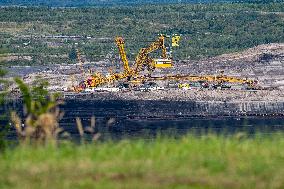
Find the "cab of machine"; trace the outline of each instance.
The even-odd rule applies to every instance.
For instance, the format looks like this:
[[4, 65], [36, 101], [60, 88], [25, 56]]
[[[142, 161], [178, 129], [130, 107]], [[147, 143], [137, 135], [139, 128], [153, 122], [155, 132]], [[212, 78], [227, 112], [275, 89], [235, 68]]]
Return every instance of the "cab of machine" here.
[[167, 59], [154, 59], [156, 69], [157, 68], [171, 68], [173, 65], [173, 61], [171, 59], [165, 58]]

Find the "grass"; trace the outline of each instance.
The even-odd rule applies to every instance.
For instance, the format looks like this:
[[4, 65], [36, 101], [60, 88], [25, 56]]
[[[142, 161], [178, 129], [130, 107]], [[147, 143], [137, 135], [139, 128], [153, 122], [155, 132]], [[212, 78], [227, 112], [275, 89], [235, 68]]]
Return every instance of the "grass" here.
[[0, 188], [12, 188], [31, 189], [46, 188], [50, 189], [63, 188], [129, 188], [209, 188], [231, 188], [261, 188], [265, 189], [274, 188], [284, 188], [284, 134], [273, 134], [269, 136], [257, 136], [252, 139], [241, 135], [232, 137], [210, 135], [199, 137], [189, 135], [179, 139], [159, 138], [152, 141], [128, 141], [95, 143], [80, 145], [65, 143], [58, 147], [43, 147], [19, 146], [13, 149], [8, 149], [0, 155]]

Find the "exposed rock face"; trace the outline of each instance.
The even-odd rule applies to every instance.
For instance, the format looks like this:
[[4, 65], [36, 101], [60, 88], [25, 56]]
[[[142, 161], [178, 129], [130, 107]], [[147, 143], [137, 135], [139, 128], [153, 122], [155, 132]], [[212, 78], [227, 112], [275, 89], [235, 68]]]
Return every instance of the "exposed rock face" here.
[[202, 114], [209, 115], [233, 115], [231, 116], [240, 115], [264, 115], [262, 116], [271, 115], [284, 115], [284, 102], [270, 102], [260, 101], [234, 102], [217, 102], [211, 103], [213, 102], [197, 102], [197, 107], [200, 107], [199, 112], [202, 116]]
[[167, 116], [222, 116], [227, 115], [227, 116], [250, 115], [284, 115], [284, 91], [280, 90], [264, 91], [244, 91], [222, 90], [190, 90], [186, 91], [180, 90], [173, 90], [146, 92], [133, 91], [122, 93], [100, 93], [73, 95], [75, 94], [66, 95], [64, 99], [68, 102], [77, 102], [73, 104], [83, 103], [91, 112], [97, 106], [113, 107], [114, 112], [119, 115], [121, 110], [126, 109], [133, 113], [133, 116], [152, 116], [156, 117]]
[[[93, 116], [102, 117], [125, 117], [136, 118], [150, 117], [154, 118], [179, 117], [192, 117], [225, 116], [280, 116], [284, 117], [284, 101], [194, 101], [190, 100], [184, 101], [154, 100], [143, 100], [101, 99], [84, 99], [80, 98], [76, 99], [71, 99], [65, 99], [65, 103], [62, 108], [65, 112], [67, 117], [72, 118], [78, 117], [85, 118], [89, 118]], [[7, 108], [12, 106], [14, 110], [22, 112], [21, 100], [16, 100], [9, 102], [9, 106], [5, 107]], [[0, 110], [0, 111], [4, 111], [5, 108]]]
[[85, 101], [72, 99], [74, 100], [67, 100], [66, 103], [67, 111], [70, 117], [78, 116], [82, 110], [86, 117], [94, 115], [99, 116], [129, 117], [131, 118], [140, 117], [164, 117], [194, 117], [199, 116], [203, 117], [210, 116], [284, 116], [284, 102], [218, 102], [196, 101], [170, 101], [150, 100], [146, 101], [138, 100], [103, 100], [105, 101], [91, 100]]
[[168, 101], [196, 101], [219, 102], [237, 102], [258, 101], [275, 102], [280, 101], [284, 101], [284, 90], [261, 90], [257, 91], [241, 90], [207, 90], [193, 89], [189, 90], [173, 89], [168, 89], [166, 90], [162, 90], [146, 92], [135, 91], [121, 92], [115, 92], [111, 93], [105, 92], [99, 92], [83, 94], [70, 93], [66, 93], [65, 96], [68, 99], [105, 100], [145, 100], [143, 101], [151, 100], [155, 100], [159, 101], [163, 100]]
[[179, 116], [236, 116], [247, 115], [251, 116], [258, 115], [264, 116], [273, 115], [284, 115], [284, 102], [208, 102], [204, 101], [192, 102], [186, 101], [188, 102], [167, 102], [163, 101], [158, 103], [151, 101], [153, 102], [144, 102], [144, 105], [140, 106], [141, 108], [139, 109], [142, 115], [144, 114], [152, 116]]

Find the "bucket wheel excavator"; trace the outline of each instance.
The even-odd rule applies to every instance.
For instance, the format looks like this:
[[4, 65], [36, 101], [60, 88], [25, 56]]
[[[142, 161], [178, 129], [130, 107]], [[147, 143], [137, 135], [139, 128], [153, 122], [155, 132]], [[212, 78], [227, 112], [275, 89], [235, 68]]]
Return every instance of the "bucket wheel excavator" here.
[[[123, 72], [119, 73], [110, 73], [105, 76], [99, 73], [96, 73], [90, 76], [85, 80], [80, 83], [77, 87], [73, 87], [75, 91], [79, 92], [87, 88], [96, 87], [100, 85], [112, 83], [118, 80], [127, 79], [128, 81], [132, 80], [134, 82], [140, 80], [146, 76], [140, 76], [140, 73], [146, 69], [148, 70], [148, 76], [157, 68], [159, 69], [164, 68], [168, 68], [172, 67], [173, 62], [171, 57], [167, 57], [168, 52], [165, 45], [165, 35], [160, 35], [156, 41], [152, 43], [149, 47], [140, 49], [140, 50], [135, 60], [135, 64], [131, 67], [129, 66], [129, 62], [127, 58], [124, 45], [125, 45], [125, 40], [121, 37], [116, 37], [115, 42], [118, 48], [121, 59], [123, 63]], [[149, 54], [158, 50], [161, 49], [163, 55], [158, 59], [154, 59], [149, 56]]]
[[[138, 76], [139, 73], [147, 68], [149, 75], [150, 76], [153, 71], [157, 68], [171, 68], [173, 65], [173, 61], [171, 56], [169, 57], [166, 56], [171, 53], [169, 51], [168, 53], [165, 44], [165, 35], [160, 35], [156, 41], [152, 43], [149, 47], [140, 49], [140, 50], [136, 58], [135, 63], [133, 70], [134, 73], [133, 74], [134, 76]], [[154, 59], [149, 56], [149, 54], [160, 49], [161, 49], [162, 53], [161, 58], [157, 59]]]
[[[250, 87], [256, 86], [257, 82], [256, 80], [227, 76], [222, 73], [219, 75], [204, 75], [200, 76], [192, 75], [170, 75], [159, 77], [151, 77], [151, 73], [156, 69], [170, 68], [173, 66], [173, 62], [171, 54], [171, 48], [168, 52], [165, 43], [165, 39], [170, 37], [165, 35], [160, 35], [157, 40], [150, 44], [149, 47], [141, 49], [136, 57], [135, 62], [130, 68], [125, 49], [125, 40], [121, 37], [116, 37], [115, 42], [119, 51], [120, 57], [123, 63], [123, 72], [119, 73], [111, 73], [111, 72], [107, 75], [103, 75], [100, 73], [96, 73], [90, 76], [79, 84], [77, 87], [73, 87], [75, 91], [80, 92], [87, 88], [94, 88], [104, 84], [108, 84], [112, 83], [116, 81], [126, 80], [127, 82], [140, 83], [150, 81], [160, 81], [171, 80], [180, 81], [201, 82], [216, 83], [220, 84], [227, 83], [232, 83], [246, 85]], [[178, 43], [181, 37], [177, 35], [173, 35], [172, 40], [171, 47], [179, 46]], [[161, 57], [156, 59], [150, 57], [150, 54], [157, 50], [161, 50]], [[146, 70], [148, 71], [148, 75], [141, 75], [141, 71], [142, 72]]]

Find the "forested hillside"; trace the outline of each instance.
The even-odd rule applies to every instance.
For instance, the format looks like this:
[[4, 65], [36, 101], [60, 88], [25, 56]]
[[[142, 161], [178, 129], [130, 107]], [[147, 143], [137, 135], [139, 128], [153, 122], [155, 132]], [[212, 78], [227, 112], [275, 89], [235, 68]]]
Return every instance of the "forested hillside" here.
[[[153, 4], [160, 4], [181, 3], [208, 3], [229, 2], [237, 2], [237, 0], [0, 0], [0, 5], [12, 5], [33, 6], [39, 6], [43, 5], [43, 6], [64, 7], [73, 7], [90, 6], [94, 6], [99, 5], [99, 6], [120, 5], [130, 5]], [[248, 0], [243, 0], [246, 1], [250, 1]]]
[[[34, 62], [46, 63], [65, 62], [68, 60], [68, 55], [73, 48], [75, 44], [89, 60], [101, 60], [113, 54], [118, 54], [113, 40], [116, 36], [123, 36], [126, 40], [126, 45], [128, 56], [133, 60], [139, 49], [146, 46], [157, 37], [159, 33], [170, 34], [178, 33], [182, 35], [180, 48], [174, 52], [176, 59], [198, 59], [241, 50], [261, 44], [284, 42], [284, 3], [256, 4], [252, 3], [248, 4], [236, 3], [232, 4], [224, 3], [219, 3], [215, 4], [187, 4], [165, 5], [148, 5], [129, 7], [115, 7], [71, 8], [56, 8], [32, 7], [28, 8], [18, 7], [8, 7], [0, 9], [0, 62], [2, 57], [12, 53], [18, 55], [25, 54], [29, 54]], [[76, 36], [79, 38], [72, 38], [67, 36]], [[51, 36], [59, 36], [57, 39]], [[65, 38], [60, 38], [60, 36], [65, 36]]]

